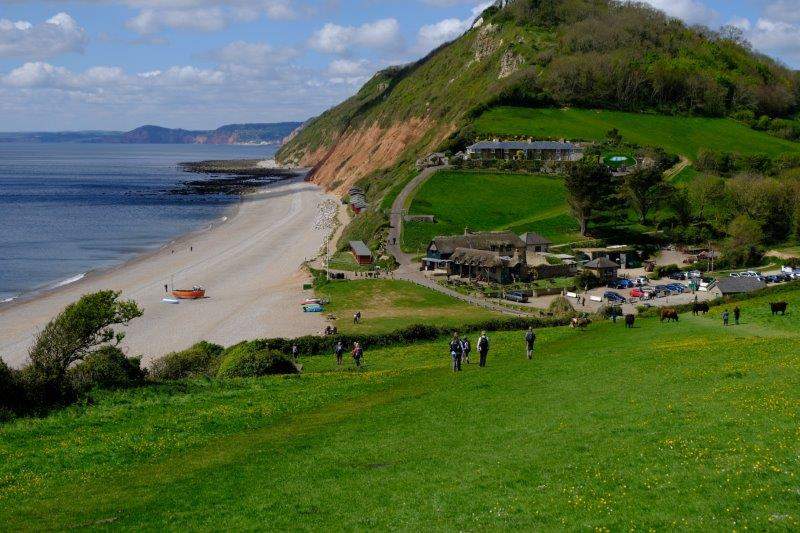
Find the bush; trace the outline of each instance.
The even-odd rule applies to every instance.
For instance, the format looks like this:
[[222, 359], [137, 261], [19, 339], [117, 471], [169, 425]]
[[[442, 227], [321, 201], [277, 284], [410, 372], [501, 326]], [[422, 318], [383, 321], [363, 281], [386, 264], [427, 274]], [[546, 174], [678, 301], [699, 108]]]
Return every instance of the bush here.
[[0, 421], [7, 420], [20, 411], [23, 393], [18, 375], [18, 373], [6, 365], [7, 364], [0, 358]]
[[282, 374], [294, 374], [299, 373], [299, 369], [289, 357], [277, 351], [260, 349], [257, 343], [243, 342], [226, 350], [222, 357], [218, 372], [218, 377], [230, 378], [237, 377], [252, 377]]
[[79, 393], [87, 392], [93, 389], [112, 389], [132, 387], [143, 383], [146, 376], [146, 370], [142, 369], [138, 358], [128, 358], [119, 348], [112, 346], [106, 346], [86, 357], [84, 361], [69, 370], [69, 379], [74, 389]]
[[672, 273], [680, 271], [681, 269], [678, 265], [674, 264], [670, 264], [668, 265], [659, 265], [655, 266], [651, 276], [652, 279], [659, 279], [663, 277], [667, 276]]
[[170, 353], [156, 360], [153, 364], [151, 370], [152, 377], [159, 380], [174, 380], [205, 376], [212, 377], [216, 375], [218, 370], [224, 348], [218, 345], [204, 341], [201, 341], [190, 348], [182, 351]]
[[553, 314], [555, 316], [561, 316], [570, 315], [574, 314], [574, 308], [565, 296], [559, 296], [550, 303], [548, 307], [548, 312]]

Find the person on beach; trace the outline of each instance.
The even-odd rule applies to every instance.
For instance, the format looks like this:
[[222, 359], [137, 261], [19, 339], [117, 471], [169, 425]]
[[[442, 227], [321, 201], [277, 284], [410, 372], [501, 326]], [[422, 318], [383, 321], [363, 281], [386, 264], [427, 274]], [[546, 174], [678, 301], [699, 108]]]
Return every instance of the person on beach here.
[[361, 361], [363, 357], [363, 350], [359, 342], [355, 342], [352, 352], [352, 356], [355, 362], [357, 368], [361, 368]]
[[462, 360], [468, 364], [471, 364], [470, 358], [471, 346], [470, 342], [466, 336], [462, 340]]
[[722, 313], [723, 326], [728, 326], [729, 324], [729, 313], [727, 309]]
[[477, 344], [477, 348], [479, 353], [479, 367], [486, 367], [486, 361], [489, 349], [489, 341], [485, 331], [483, 331], [480, 336]]
[[297, 360], [299, 355], [299, 348], [297, 344], [293, 344], [291, 348], [291, 350], [292, 356], [294, 360]]
[[454, 334], [449, 346], [451, 358], [452, 358], [452, 367], [454, 372], [461, 371], [461, 358], [463, 349], [457, 332]]
[[529, 327], [525, 335], [526, 349], [527, 359], [531, 360], [533, 356], [534, 348], [536, 339], [536, 335], [532, 327]]
[[164, 284], [164, 289], [166, 294], [167, 293], [169, 292], [168, 289], [168, 284]]
[[337, 367], [342, 365], [343, 358], [344, 348], [342, 341], [338, 341], [334, 349], [335, 354], [337, 363]]
[[736, 306], [733, 311], [734, 317], [734, 324], [739, 326], [741, 313], [740, 307]]

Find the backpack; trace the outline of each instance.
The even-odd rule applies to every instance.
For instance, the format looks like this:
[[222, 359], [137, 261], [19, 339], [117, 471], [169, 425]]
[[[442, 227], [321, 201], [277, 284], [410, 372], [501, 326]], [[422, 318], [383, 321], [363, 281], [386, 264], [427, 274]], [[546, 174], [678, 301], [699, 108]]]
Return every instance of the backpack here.
[[534, 332], [530, 331], [526, 333], [525, 338], [526, 342], [530, 343], [534, 341], [535, 341], [536, 336]]
[[480, 338], [478, 342], [478, 350], [480, 351], [487, 350], [488, 348], [488, 338], [486, 337], [480, 337]]

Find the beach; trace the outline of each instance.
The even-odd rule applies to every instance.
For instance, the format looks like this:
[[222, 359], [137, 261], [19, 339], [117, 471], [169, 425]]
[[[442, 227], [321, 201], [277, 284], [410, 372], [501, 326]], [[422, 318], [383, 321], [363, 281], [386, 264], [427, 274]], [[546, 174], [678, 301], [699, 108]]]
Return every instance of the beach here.
[[[300, 304], [306, 294], [301, 287], [309, 278], [300, 268], [304, 261], [317, 255], [330, 230], [326, 222], [320, 223], [319, 204], [332, 198], [315, 185], [297, 178], [276, 183], [244, 198], [233, 214], [210, 229], [185, 236], [152, 253], [137, 258], [113, 269], [89, 274], [73, 282], [30, 298], [0, 306], [0, 356], [12, 366], [19, 367], [27, 361], [27, 351], [36, 333], [56, 314], [86, 293], [109, 289], [121, 291], [123, 298], [135, 300], [144, 310], [144, 315], [125, 328], [126, 336], [123, 346], [129, 356], [141, 356], [145, 364], [166, 353], [187, 348], [202, 339], [227, 346], [243, 340], [278, 336], [289, 337], [315, 333], [324, 328], [324, 318], [318, 314], [303, 313]], [[206, 288], [206, 298], [174, 304], [162, 303], [165, 283], [177, 289], [200, 285]]]

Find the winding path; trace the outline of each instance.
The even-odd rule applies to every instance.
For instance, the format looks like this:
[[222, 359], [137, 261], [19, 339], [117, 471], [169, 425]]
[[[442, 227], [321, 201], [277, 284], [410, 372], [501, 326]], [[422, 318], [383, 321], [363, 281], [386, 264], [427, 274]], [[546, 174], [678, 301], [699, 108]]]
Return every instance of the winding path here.
[[461, 301], [490, 310], [504, 314], [522, 317], [532, 317], [532, 314], [507, 307], [494, 303], [488, 300], [466, 295], [445, 287], [424, 275], [412, 261], [412, 256], [402, 251], [401, 245], [404, 208], [408, 200], [420, 186], [438, 171], [451, 167], [447, 166], [428, 167], [406, 184], [393, 202], [390, 215], [390, 229], [388, 235], [387, 251], [393, 255], [399, 264], [399, 268], [394, 273], [395, 278], [411, 282], [452, 297]]

